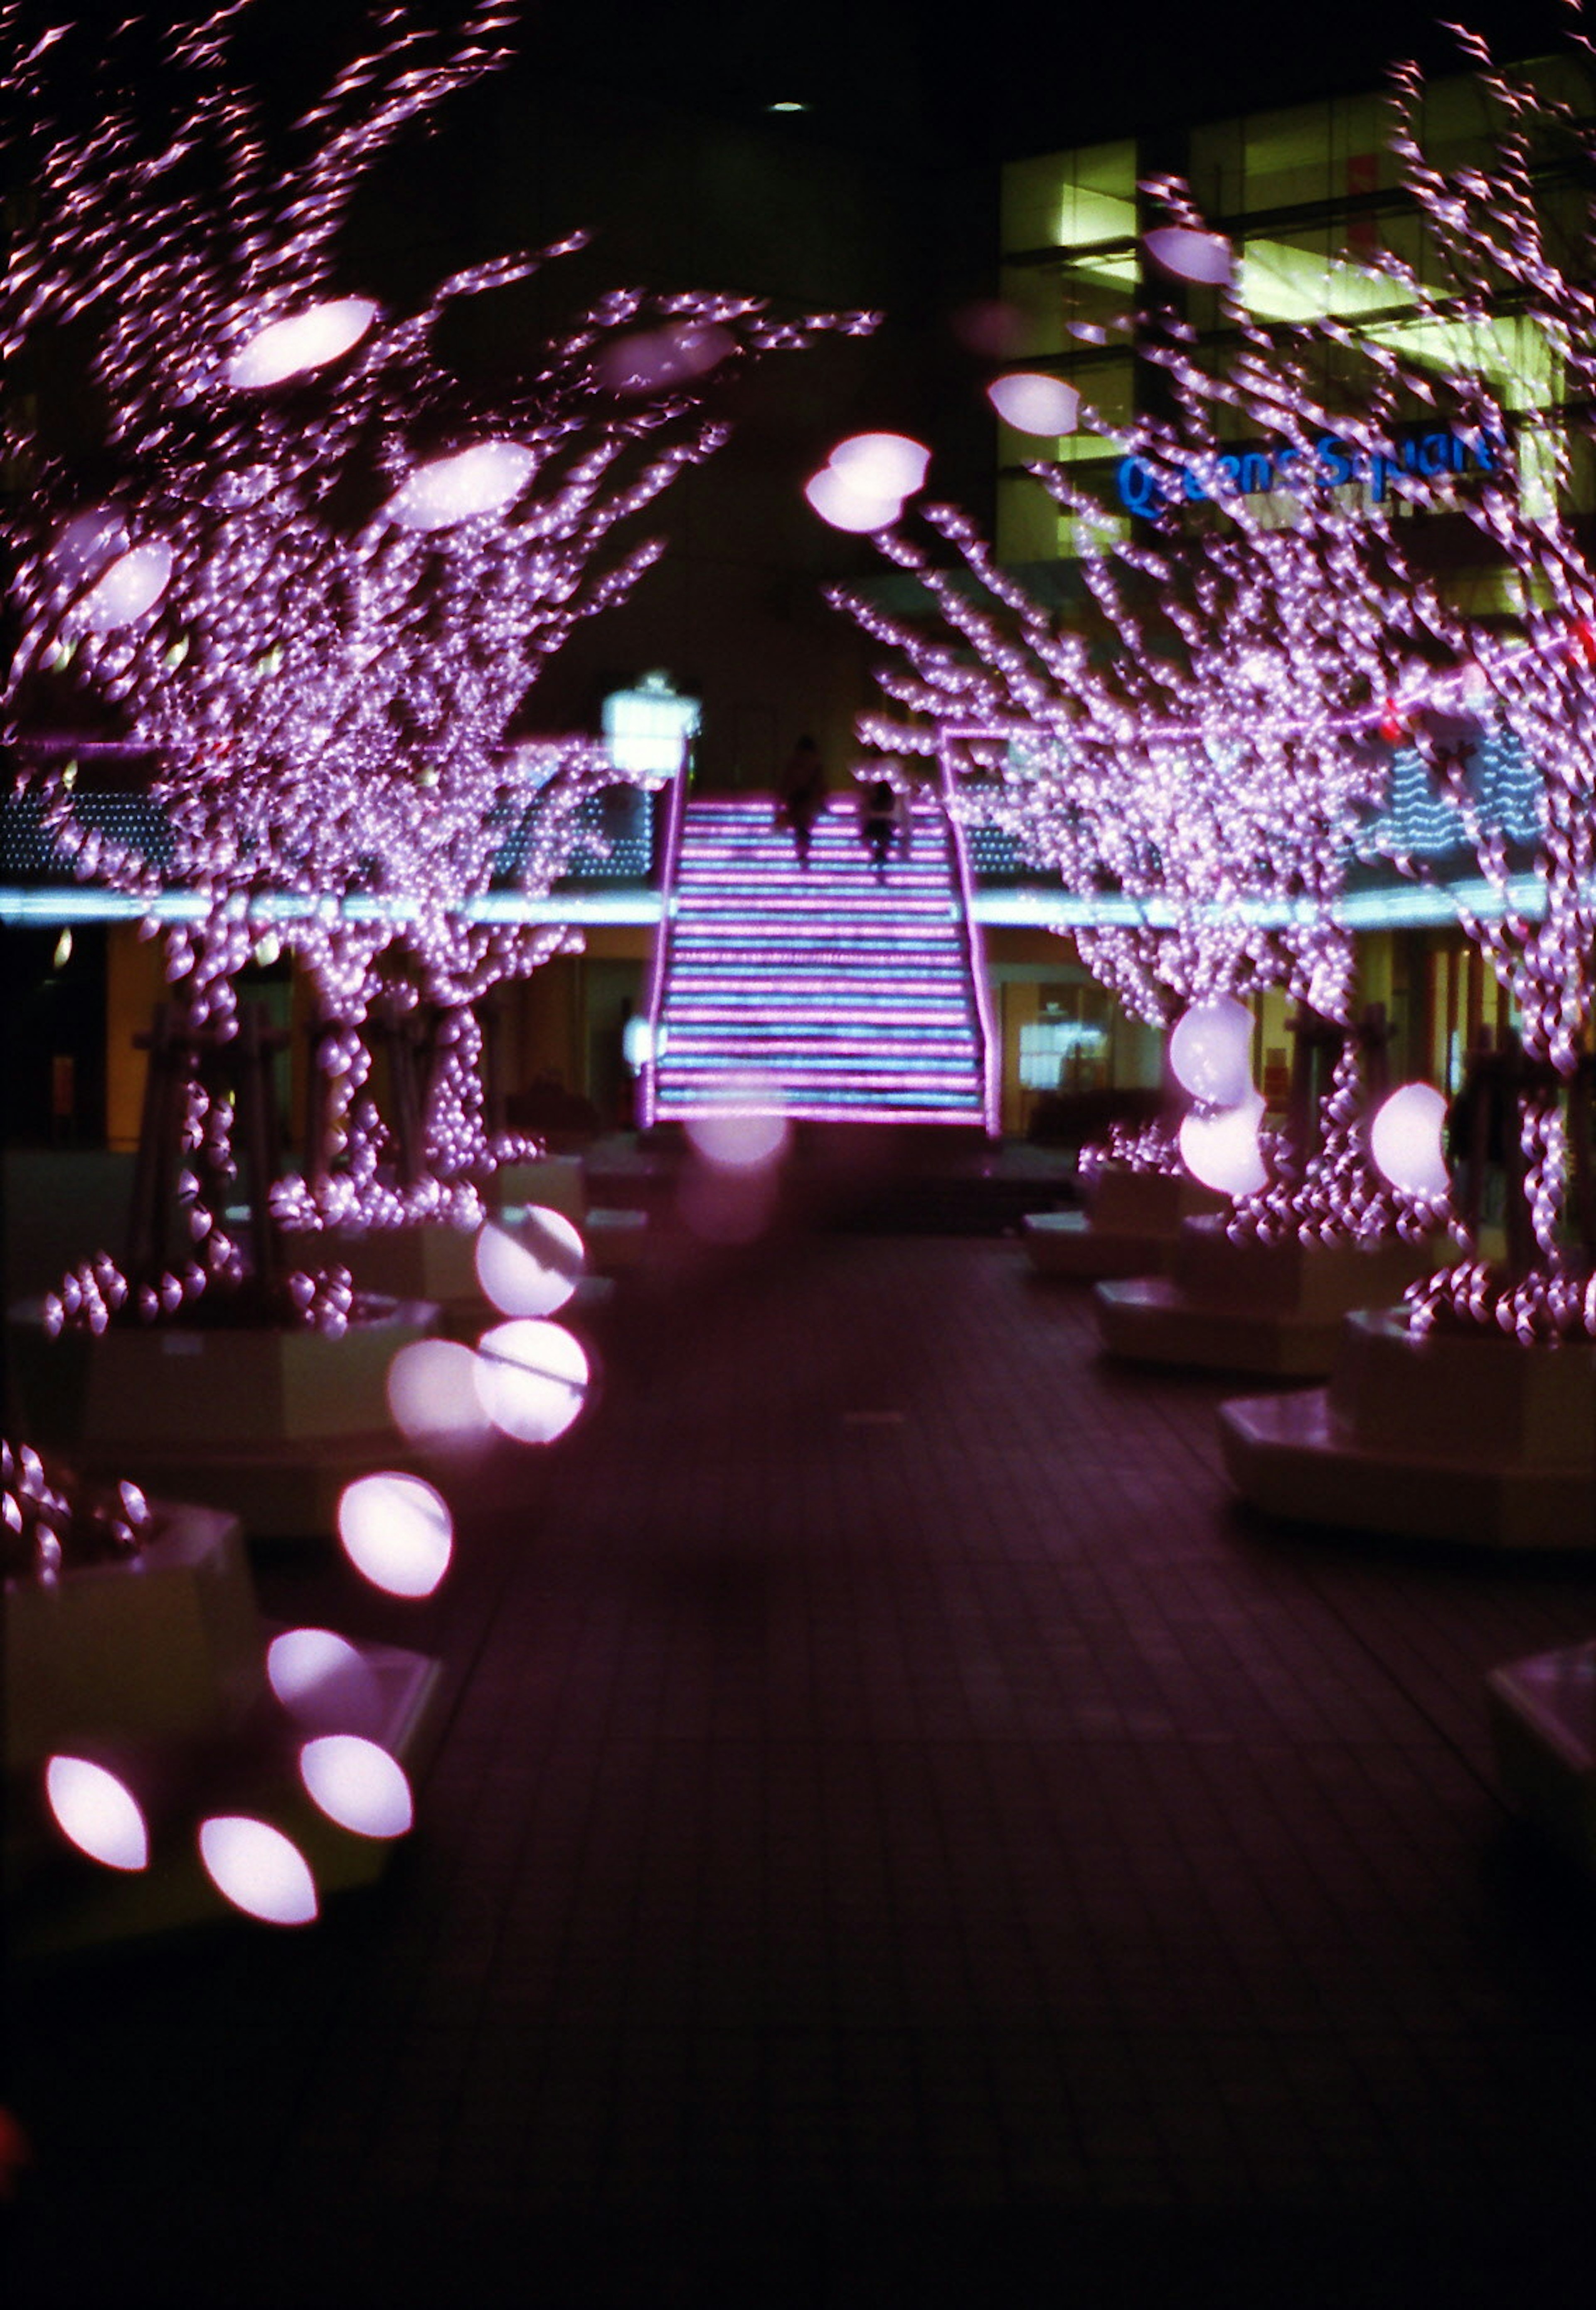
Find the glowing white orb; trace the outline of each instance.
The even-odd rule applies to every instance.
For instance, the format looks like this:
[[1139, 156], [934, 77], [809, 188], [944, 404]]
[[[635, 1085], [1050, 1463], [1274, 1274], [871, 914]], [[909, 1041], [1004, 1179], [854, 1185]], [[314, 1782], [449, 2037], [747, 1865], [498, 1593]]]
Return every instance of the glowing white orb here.
[[229, 360], [226, 370], [227, 383], [238, 389], [262, 389], [340, 360], [366, 334], [377, 314], [376, 305], [359, 297], [324, 300], [259, 329]]
[[1266, 1185], [1268, 1175], [1259, 1143], [1259, 1132], [1265, 1107], [1262, 1096], [1254, 1092], [1239, 1104], [1214, 1116], [1190, 1114], [1182, 1122], [1179, 1133], [1180, 1152], [1188, 1170], [1202, 1184], [1220, 1193], [1236, 1197], [1255, 1194]]
[[1226, 1107], [1237, 1106], [1251, 1091], [1251, 1056], [1253, 1020], [1246, 1007], [1231, 997], [1226, 996], [1189, 1008], [1174, 1028], [1169, 1043], [1169, 1064], [1177, 1081], [1193, 1097], [1210, 1106]]
[[553, 1314], [569, 1300], [584, 1269], [584, 1240], [568, 1217], [550, 1208], [528, 1206], [515, 1234], [489, 1221], [478, 1235], [475, 1251], [476, 1272], [484, 1294], [501, 1313], [510, 1316], [542, 1316]]
[[344, 1550], [361, 1575], [386, 1593], [409, 1598], [429, 1596], [446, 1574], [452, 1555], [453, 1523], [447, 1505], [432, 1486], [410, 1474], [386, 1472], [356, 1479], [344, 1488], [338, 1507], [339, 1534]]
[[109, 631], [137, 620], [152, 608], [165, 591], [172, 573], [171, 549], [160, 540], [151, 540], [117, 556], [77, 606], [77, 618], [93, 632]]
[[391, 520], [416, 531], [431, 531], [504, 508], [520, 492], [536, 464], [532, 451], [514, 442], [493, 439], [435, 460], [414, 470], [390, 499], [386, 509]]
[[890, 526], [902, 513], [902, 497], [859, 489], [833, 466], [828, 465], [814, 474], [805, 486], [804, 494], [814, 511], [830, 525], [850, 533], [867, 534]]
[[82, 1758], [58, 1754], [48, 1759], [45, 1776], [47, 1800], [55, 1822], [70, 1842], [87, 1856], [108, 1867], [124, 1871], [143, 1871], [149, 1862], [149, 1834], [142, 1809], [126, 1785], [108, 1770]]
[[1174, 225], [1156, 229], [1144, 236], [1144, 247], [1158, 265], [1172, 275], [1200, 285], [1224, 286], [1232, 281], [1234, 270], [1234, 254], [1230, 241], [1222, 235]]
[[780, 1084], [753, 1075], [730, 1086], [724, 1104], [688, 1121], [687, 1133], [699, 1157], [715, 1167], [732, 1169], [749, 1169], [768, 1165], [781, 1154], [790, 1137], [791, 1125], [784, 1111]]
[[413, 1824], [413, 1802], [408, 1779], [397, 1761], [375, 1741], [340, 1732], [308, 1741], [300, 1751], [299, 1770], [305, 1788], [321, 1811], [341, 1827], [365, 1837], [385, 1840], [405, 1834]]
[[491, 1329], [479, 1341], [479, 1387], [490, 1420], [504, 1435], [522, 1443], [550, 1443], [567, 1431], [581, 1410], [591, 1374], [582, 1345], [561, 1326], [542, 1319], [519, 1318]]
[[1441, 1198], [1449, 1192], [1450, 1179], [1443, 1146], [1447, 1103], [1440, 1091], [1426, 1082], [1409, 1082], [1392, 1092], [1378, 1108], [1370, 1128], [1370, 1152], [1375, 1167], [1394, 1188], [1417, 1198]]
[[1080, 394], [1064, 380], [1045, 373], [1013, 372], [994, 379], [987, 388], [987, 397], [1002, 419], [1017, 430], [1035, 436], [1058, 437], [1074, 431], [1079, 419]]
[[208, 1876], [222, 1897], [243, 1912], [270, 1924], [296, 1925], [313, 1923], [318, 1913], [317, 1889], [310, 1869], [296, 1845], [282, 1832], [263, 1820], [247, 1815], [213, 1816], [201, 1824], [198, 1839], [201, 1859]]
[[930, 449], [912, 438], [885, 431], [852, 436], [837, 444], [827, 463], [860, 496], [903, 499], [918, 491], [924, 484], [931, 456]]
[[381, 1693], [375, 1671], [359, 1648], [339, 1634], [318, 1627], [287, 1630], [271, 1642], [266, 1655], [267, 1678], [274, 1696], [299, 1724], [317, 1731], [349, 1731], [376, 1724], [381, 1706]]
[[401, 1348], [391, 1359], [386, 1378], [386, 1397], [395, 1425], [403, 1436], [417, 1441], [465, 1440], [482, 1432], [488, 1423], [477, 1387], [475, 1355], [464, 1343], [425, 1338]]

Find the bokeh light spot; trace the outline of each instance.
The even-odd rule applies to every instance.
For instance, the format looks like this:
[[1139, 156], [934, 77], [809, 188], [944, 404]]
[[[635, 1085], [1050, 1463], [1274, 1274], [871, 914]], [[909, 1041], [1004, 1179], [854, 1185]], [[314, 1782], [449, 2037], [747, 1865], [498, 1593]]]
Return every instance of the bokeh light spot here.
[[582, 1274], [585, 1259], [583, 1238], [566, 1215], [545, 1206], [527, 1206], [514, 1231], [489, 1221], [478, 1235], [475, 1251], [476, 1272], [485, 1296], [504, 1314], [514, 1317], [551, 1316], [569, 1300]]
[[374, 304], [359, 297], [323, 300], [300, 312], [273, 322], [256, 333], [228, 361], [226, 374], [229, 384], [239, 389], [262, 389], [329, 364], [349, 352], [368, 331], [377, 309]]
[[1222, 286], [1229, 284], [1234, 274], [1234, 255], [1231, 244], [1224, 236], [1188, 227], [1172, 226], [1157, 228], [1144, 236], [1144, 246], [1156, 263], [1167, 274], [1199, 285]]
[[499, 511], [517, 495], [531, 474], [535, 462], [532, 451], [511, 441], [493, 440], [434, 460], [413, 470], [387, 504], [387, 516], [401, 526], [423, 532], [449, 526], [472, 517]]
[[422, 1442], [465, 1441], [482, 1433], [487, 1424], [477, 1385], [475, 1356], [464, 1343], [434, 1339], [416, 1340], [397, 1350], [390, 1362], [386, 1382], [387, 1402], [396, 1428], [408, 1438]]
[[265, 1923], [298, 1926], [313, 1922], [319, 1912], [315, 1881], [307, 1862], [292, 1841], [269, 1823], [250, 1816], [224, 1815], [209, 1817], [200, 1827], [198, 1840], [203, 1866], [220, 1894], [239, 1910]]
[[987, 388], [987, 396], [1002, 420], [1016, 430], [1033, 436], [1059, 437], [1074, 431], [1079, 419], [1080, 396], [1076, 389], [1061, 378], [1040, 372], [1012, 372], [993, 380]]
[[338, 1732], [308, 1741], [300, 1751], [299, 1770], [305, 1787], [317, 1807], [333, 1821], [356, 1834], [382, 1840], [406, 1834], [413, 1823], [413, 1802], [408, 1779], [399, 1763], [374, 1741]]
[[479, 1384], [485, 1406], [494, 1425], [506, 1436], [524, 1443], [550, 1443], [566, 1431], [582, 1409], [590, 1376], [588, 1360], [580, 1342], [560, 1326], [542, 1319], [518, 1318], [490, 1330], [479, 1342]]
[[408, 1473], [385, 1472], [356, 1479], [344, 1488], [337, 1510], [341, 1542], [356, 1568], [374, 1585], [399, 1597], [420, 1598], [431, 1594], [444, 1576], [452, 1556], [453, 1525], [448, 1506], [432, 1486]]
[[50, 1757], [45, 1772], [46, 1798], [56, 1825], [72, 1844], [89, 1857], [112, 1869], [131, 1872], [144, 1870], [149, 1861], [149, 1834], [143, 1811], [129, 1788], [109, 1770], [84, 1759], [65, 1754]]
[[154, 606], [167, 588], [173, 565], [171, 549], [160, 540], [151, 540], [132, 548], [115, 558], [79, 604], [77, 616], [93, 632], [107, 632], [136, 621]]
[[1202, 1184], [1219, 1192], [1236, 1197], [1259, 1193], [1267, 1183], [1268, 1174], [1260, 1146], [1259, 1132], [1264, 1112], [1263, 1098], [1254, 1091], [1239, 1104], [1215, 1115], [1189, 1114], [1182, 1122], [1179, 1133], [1180, 1152], [1188, 1170]]
[[266, 1658], [267, 1678], [273, 1694], [299, 1725], [319, 1732], [355, 1732], [376, 1724], [382, 1700], [376, 1673], [358, 1647], [342, 1636], [326, 1628], [308, 1627], [285, 1631], [269, 1645]]
[[1392, 1091], [1377, 1110], [1370, 1128], [1370, 1152], [1377, 1170], [1399, 1191], [1418, 1198], [1437, 1199], [1449, 1194], [1450, 1182], [1443, 1141], [1447, 1103], [1440, 1091], [1426, 1082], [1410, 1082]]
[[902, 512], [902, 499], [897, 495], [872, 492], [854, 486], [845, 475], [828, 465], [813, 475], [805, 486], [804, 494], [812, 509], [831, 526], [851, 533], [867, 534], [890, 526]]
[[1190, 1007], [1175, 1026], [1169, 1041], [1169, 1063], [1175, 1078], [1186, 1091], [1210, 1107], [1232, 1107], [1245, 1100], [1252, 1088], [1251, 1064], [1253, 1021], [1250, 1011], [1233, 997], [1224, 996]]
[[779, 1082], [751, 1075], [728, 1084], [724, 1099], [712, 1109], [690, 1118], [686, 1126], [691, 1143], [703, 1161], [722, 1168], [748, 1169], [769, 1165], [785, 1151], [791, 1132]]

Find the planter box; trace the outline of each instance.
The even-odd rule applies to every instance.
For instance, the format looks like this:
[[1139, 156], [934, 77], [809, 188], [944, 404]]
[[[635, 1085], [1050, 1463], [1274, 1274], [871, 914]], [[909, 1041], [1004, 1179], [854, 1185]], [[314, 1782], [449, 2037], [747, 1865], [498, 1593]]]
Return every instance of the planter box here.
[[1523, 1660], [1490, 1673], [1487, 1680], [1487, 1700], [1499, 1776], [1505, 1789], [1518, 1809], [1586, 1875], [1596, 1876], [1596, 1641]]
[[1188, 1221], [1179, 1233], [1168, 1277], [1104, 1282], [1096, 1293], [1101, 1337], [1109, 1352], [1140, 1361], [1270, 1376], [1308, 1377], [1327, 1375], [1335, 1362], [1343, 1319], [1355, 1309], [1389, 1307], [1433, 1264], [1433, 1246], [1390, 1238], [1371, 1247], [1348, 1243], [1231, 1241], [1218, 1218], [1201, 1217]]
[[429, 1303], [406, 1302], [330, 1340], [313, 1331], [161, 1325], [91, 1335], [70, 1331], [50, 1341], [36, 1309], [13, 1311], [10, 1330], [22, 1414], [18, 1428], [42, 1445], [63, 1449], [91, 1472], [133, 1476], [149, 1492], [200, 1502], [239, 1515], [252, 1537], [306, 1538], [332, 1531], [339, 1491], [353, 1476], [386, 1466], [408, 1467], [415, 1456], [390, 1425], [386, 1390], [388, 1366], [399, 1348], [432, 1332], [438, 1310]]
[[1230, 1202], [1185, 1175], [1140, 1172], [1107, 1164], [1083, 1192], [1090, 1198], [1086, 1212], [1028, 1213], [1022, 1220], [1022, 1234], [1032, 1265], [1042, 1274], [1081, 1280], [1147, 1275], [1168, 1269], [1184, 1224], [1189, 1218], [1227, 1211]]
[[1596, 1346], [1526, 1347], [1500, 1334], [1435, 1333], [1415, 1341], [1397, 1311], [1363, 1311], [1346, 1318], [1330, 1385], [1292, 1394], [1236, 1400], [1220, 1408], [1220, 1434], [1227, 1470], [1237, 1490], [1254, 1506], [1294, 1520], [1497, 1549], [1575, 1551], [1596, 1550]]
[[9, 1769], [30, 1764], [74, 1740], [112, 1735], [201, 1737], [240, 1722], [265, 1692], [264, 1635], [238, 1518], [197, 1506], [165, 1509], [166, 1528], [137, 1559], [68, 1572], [51, 1586], [23, 1580], [7, 1586], [4, 1598], [5, 1754]]

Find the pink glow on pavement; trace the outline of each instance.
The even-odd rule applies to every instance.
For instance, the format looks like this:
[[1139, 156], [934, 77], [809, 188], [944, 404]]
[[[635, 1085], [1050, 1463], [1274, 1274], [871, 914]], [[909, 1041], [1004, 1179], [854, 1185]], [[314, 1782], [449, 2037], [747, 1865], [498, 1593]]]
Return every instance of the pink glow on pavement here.
[[299, 1772], [308, 1793], [326, 1817], [352, 1833], [376, 1839], [390, 1839], [407, 1833], [414, 1822], [413, 1799], [407, 1777], [398, 1761], [376, 1742], [352, 1734], [335, 1732], [308, 1741], [299, 1753]]
[[412, 1474], [386, 1472], [356, 1479], [346, 1486], [340, 1498], [337, 1519], [341, 1542], [354, 1566], [373, 1585], [397, 1596], [417, 1599], [432, 1594], [448, 1568], [453, 1549], [453, 1522], [447, 1503], [433, 1487]]
[[142, 1809], [127, 1786], [110, 1771], [81, 1757], [56, 1754], [46, 1764], [45, 1784], [48, 1804], [56, 1825], [72, 1844], [90, 1858], [115, 1870], [129, 1872], [143, 1871], [149, 1862], [149, 1833]]
[[310, 1868], [296, 1845], [281, 1831], [264, 1820], [246, 1815], [224, 1815], [209, 1817], [199, 1828], [198, 1842], [203, 1866], [218, 1891], [234, 1906], [262, 1922], [288, 1926], [311, 1924], [319, 1913], [317, 1889]]

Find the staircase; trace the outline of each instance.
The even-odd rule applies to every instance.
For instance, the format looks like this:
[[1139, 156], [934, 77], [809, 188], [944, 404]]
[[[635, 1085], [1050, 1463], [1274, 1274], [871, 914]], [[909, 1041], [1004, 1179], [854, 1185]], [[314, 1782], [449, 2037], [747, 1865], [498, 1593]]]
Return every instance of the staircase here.
[[687, 802], [668, 923], [654, 1111], [660, 1119], [684, 1118], [724, 1104], [756, 1077], [796, 1120], [984, 1125], [983, 1034], [958, 882], [945, 820], [934, 804], [915, 810], [910, 857], [891, 859], [880, 882], [859, 841], [851, 802], [836, 799], [815, 826], [809, 869], [800, 870], [790, 833], [774, 829], [769, 798], [714, 795]]

